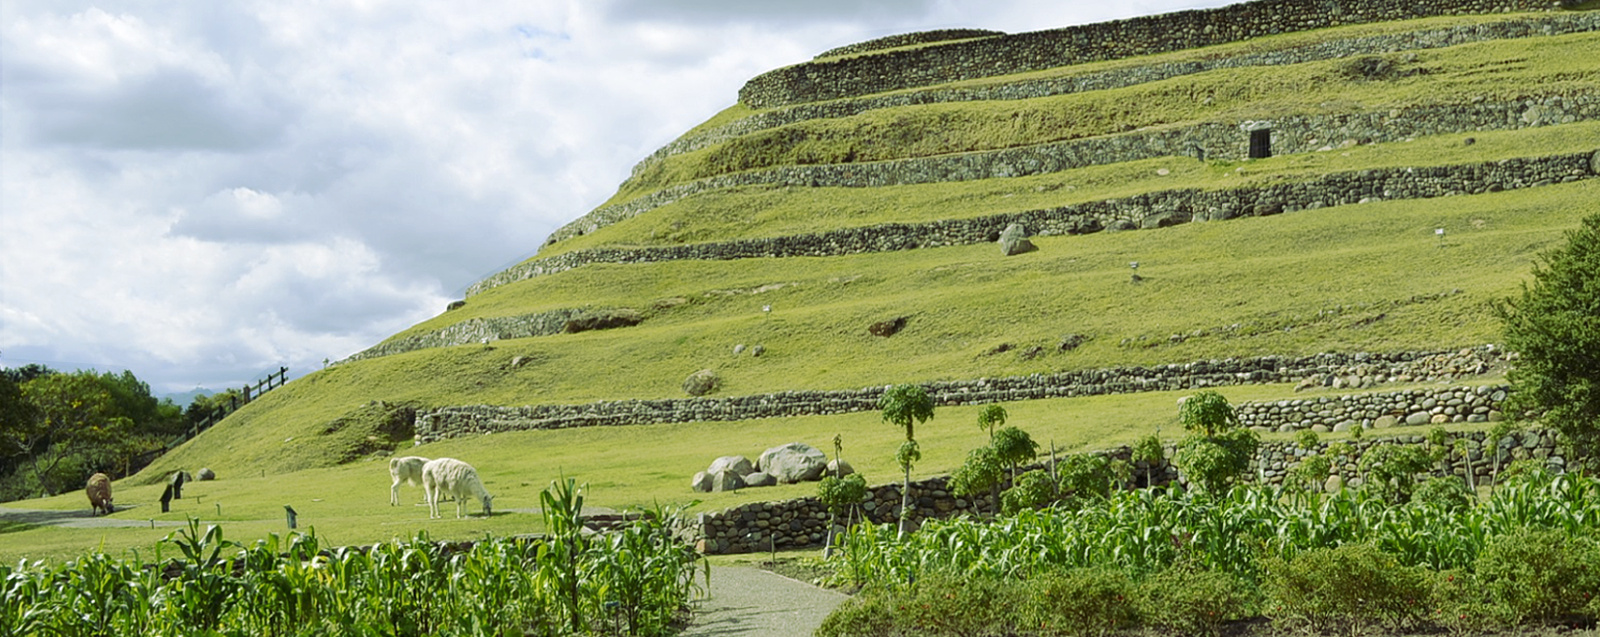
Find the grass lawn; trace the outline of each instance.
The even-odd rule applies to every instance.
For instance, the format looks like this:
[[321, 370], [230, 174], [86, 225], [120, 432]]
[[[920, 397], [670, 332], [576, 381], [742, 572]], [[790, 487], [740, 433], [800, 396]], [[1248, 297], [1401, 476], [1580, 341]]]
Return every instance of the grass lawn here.
[[[125, 480], [114, 485], [119, 510], [111, 519], [176, 524], [193, 517], [222, 526], [227, 539], [248, 543], [272, 533], [287, 534], [284, 504], [296, 509], [301, 531], [313, 529], [326, 545], [362, 545], [426, 532], [435, 539], [465, 539], [541, 532], [539, 492], [554, 480], [570, 476], [588, 485], [586, 506], [618, 509], [687, 507], [688, 512], [719, 510], [742, 503], [815, 495], [815, 482], [723, 493], [693, 493], [688, 479], [720, 455], [744, 455], [754, 460], [764, 449], [798, 440], [832, 453], [832, 437], [843, 436], [845, 457], [874, 484], [897, 482], [901, 473], [893, 458], [904, 433], [875, 413], [767, 419], [734, 423], [696, 423], [508, 433], [455, 440], [399, 450], [399, 454], [462, 458], [477, 467], [494, 499], [495, 514], [486, 520], [470, 505], [471, 519], [456, 520], [452, 502], [441, 505], [445, 519], [430, 521], [418, 487], [401, 487], [402, 507], [389, 506], [387, 462], [377, 457], [341, 466], [277, 474], [240, 467], [221, 472], [217, 481], [189, 483], [169, 514], [158, 513], [161, 486]], [[1187, 391], [1007, 403], [1008, 423], [1027, 430], [1047, 452], [1052, 444], [1063, 454], [1126, 444], [1160, 426], [1165, 438], [1177, 437], [1176, 400]], [[65, 560], [90, 549], [118, 555], [155, 556], [158, 541], [176, 526], [88, 529], [0, 526], [0, 564], [23, 559]], [[961, 464], [968, 450], [987, 441], [976, 423], [980, 406], [938, 408], [934, 419], [917, 428], [924, 455], [913, 471], [913, 479], [945, 474]], [[8, 508], [86, 510], [85, 495], [75, 492], [49, 498], [7, 503]], [[1292, 386], [1277, 385], [1228, 388], [1223, 391], [1233, 403], [1291, 396]], [[236, 466], [228, 457], [215, 457], [216, 466]], [[1325, 391], [1293, 394], [1297, 397], [1339, 394]]]

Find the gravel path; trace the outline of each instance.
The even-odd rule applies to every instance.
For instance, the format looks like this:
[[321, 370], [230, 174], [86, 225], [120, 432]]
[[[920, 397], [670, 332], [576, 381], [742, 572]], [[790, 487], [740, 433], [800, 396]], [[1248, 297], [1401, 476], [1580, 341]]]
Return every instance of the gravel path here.
[[757, 637], [809, 637], [822, 622], [847, 596], [766, 571], [744, 566], [712, 566], [710, 598], [700, 603], [693, 621], [681, 637], [715, 637], [734, 636]]

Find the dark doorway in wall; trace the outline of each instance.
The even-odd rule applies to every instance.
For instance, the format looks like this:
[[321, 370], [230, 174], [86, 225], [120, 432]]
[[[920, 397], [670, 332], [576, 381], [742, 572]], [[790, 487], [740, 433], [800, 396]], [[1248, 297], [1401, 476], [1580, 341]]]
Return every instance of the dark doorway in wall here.
[[1271, 128], [1257, 128], [1249, 131], [1250, 135], [1248, 157], [1254, 159], [1268, 158], [1272, 156], [1271, 145]]

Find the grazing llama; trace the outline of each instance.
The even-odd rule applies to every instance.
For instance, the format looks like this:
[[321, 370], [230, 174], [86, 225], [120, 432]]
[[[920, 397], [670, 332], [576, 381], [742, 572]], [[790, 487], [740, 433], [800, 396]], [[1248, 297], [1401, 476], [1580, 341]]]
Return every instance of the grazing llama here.
[[423, 466], [422, 473], [424, 493], [430, 508], [430, 518], [439, 518], [438, 502], [443, 494], [452, 494], [456, 502], [458, 518], [464, 517], [467, 498], [472, 497], [480, 500], [485, 517], [491, 515], [492, 496], [487, 492], [473, 467], [461, 461], [450, 458], [439, 458], [428, 462]]
[[392, 479], [390, 505], [399, 505], [399, 491], [402, 483], [417, 486], [422, 486], [422, 468], [431, 459], [414, 456], [392, 458], [389, 462], [389, 470]]

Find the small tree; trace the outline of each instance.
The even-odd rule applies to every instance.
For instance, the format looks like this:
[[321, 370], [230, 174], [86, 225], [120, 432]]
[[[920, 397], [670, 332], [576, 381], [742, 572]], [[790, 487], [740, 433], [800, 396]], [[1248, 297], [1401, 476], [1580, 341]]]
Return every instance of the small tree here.
[[995, 432], [992, 443], [998, 459], [1009, 469], [1014, 481], [1017, 468], [1024, 463], [1031, 461], [1037, 457], [1039, 446], [1026, 432], [1016, 427], [1005, 427]]
[[1509, 401], [1511, 413], [1524, 417], [1544, 413], [1544, 420], [1560, 431], [1576, 457], [1589, 458], [1600, 456], [1600, 283], [1600, 213], [1585, 218], [1577, 229], [1567, 232], [1567, 245], [1542, 254], [1533, 269], [1533, 285], [1524, 285], [1519, 299], [1509, 299], [1495, 307], [1504, 328], [1505, 346], [1520, 355], [1507, 375], [1515, 389]]
[[951, 492], [960, 497], [974, 497], [983, 492], [989, 492], [994, 499], [997, 509], [999, 505], [999, 487], [1005, 475], [1005, 469], [992, 445], [986, 445], [970, 451], [963, 465], [954, 472], [949, 483]]
[[1136, 463], [1143, 462], [1146, 466], [1146, 487], [1155, 487], [1153, 474], [1155, 467], [1165, 461], [1164, 448], [1159, 436], [1159, 428], [1156, 433], [1140, 438], [1135, 442], [1131, 449], [1131, 460]]
[[1066, 457], [1062, 463], [1058, 484], [1061, 498], [1075, 506], [1089, 501], [1105, 499], [1109, 497], [1118, 477], [1111, 463], [1104, 457], [1093, 454], [1074, 454]]
[[904, 473], [899, 525], [899, 533], [903, 536], [907, 529], [907, 520], [911, 512], [911, 503], [909, 489], [910, 472], [915, 462], [921, 458], [920, 450], [914, 438], [914, 425], [932, 419], [934, 412], [934, 401], [921, 386], [910, 384], [903, 384], [889, 388], [880, 399], [879, 404], [883, 420], [903, 428], [906, 434], [906, 440], [897, 451], [896, 458]]
[[1028, 509], [1040, 508], [1048, 505], [1056, 499], [1058, 486], [1045, 470], [1031, 470], [1020, 475], [1013, 481], [1013, 486], [1005, 491], [1002, 497], [1002, 511], [1009, 515]]
[[818, 500], [828, 508], [830, 515], [830, 521], [824, 548], [824, 558], [831, 557], [832, 543], [839, 518], [848, 512], [852, 512], [867, 497], [867, 483], [860, 473], [852, 473], [842, 478], [830, 475], [823, 478], [818, 487]]
[[1180, 407], [1180, 420], [1190, 433], [1180, 445], [1174, 459], [1176, 464], [1199, 490], [1213, 495], [1221, 493], [1247, 471], [1259, 445], [1259, 438], [1255, 432], [1241, 426], [1233, 409], [1224, 396], [1217, 392], [1206, 390], [1189, 397]]
[[1297, 432], [1294, 437], [1295, 443], [1307, 452], [1301, 460], [1290, 472], [1288, 483], [1291, 487], [1300, 489], [1307, 493], [1320, 493], [1332, 469], [1332, 463], [1327, 454], [1317, 453], [1320, 443], [1317, 433], [1309, 429], [1304, 429]]
[[1368, 489], [1393, 504], [1404, 504], [1409, 502], [1416, 485], [1416, 475], [1428, 471], [1431, 461], [1429, 454], [1421, 448], [1412, 445], [1390, 444], [1381, 444], [1368, 449], [1360, 461], [1365, 477], [1362, 489]]
[[1500, 480], [1501, 454], [1503, 447], [1502, 442], [1519, 428], [1512, 420], [1501, 420], [1492, 425], [1487, 433], [1484, 448], [1484, 452], [1491, 455], [1491, 477], [1490, 494], [1494, 492]]
[[991, 404], [986, 406], [979, 414], [977, 423], [980, 428], [988, 431], [992, 443], [995, 433], [995, 427], [1004, 426], [1007, 420], [1007, 411], [1001, 406], [997, 404]]

